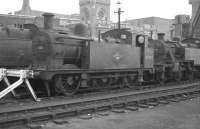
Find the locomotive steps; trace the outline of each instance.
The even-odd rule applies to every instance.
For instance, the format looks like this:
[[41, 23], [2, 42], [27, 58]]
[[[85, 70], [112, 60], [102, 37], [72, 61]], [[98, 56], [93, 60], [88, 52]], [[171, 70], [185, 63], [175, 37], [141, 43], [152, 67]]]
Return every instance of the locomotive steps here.
[[129, 91], [118, 93], [113, 93], [102, 95], [89, 97], [77, 98], [73, 99], [73, 98], [69, 99], [63, 98], [56, 98], [49, 100], [38, 102], [37, 103], [33, 102], [28, 102], [23, 104], [15, 105], [2, 105], [0, 108], [0, 127], [24, 126], [28, 124], [42, 122], [46, 122], [57, 119], [62, 118], [71, 117], [84, 114], [89, 114], [100, 111], [109, 110], [113, 110], [113, 112], [122, 112], [119, 110], [115, 110], [117, 109], [136, 110], [139, 108], [145, 108], [151, 106], [155, 106], [159, 104], [166, 104], [170, 102], [176, 102], [187, 99], [195, 96], [193, 95], [199, 94], [200, 88], [200, 81], [195, 83], [166, 87], [162, 87], [148, 90], [140, 91]]

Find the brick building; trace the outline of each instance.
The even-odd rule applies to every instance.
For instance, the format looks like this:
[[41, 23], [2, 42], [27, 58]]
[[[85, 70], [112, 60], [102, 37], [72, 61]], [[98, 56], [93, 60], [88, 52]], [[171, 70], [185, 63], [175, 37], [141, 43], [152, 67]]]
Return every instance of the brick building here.
[[[110, 19], [110, 0], [79, 0], [80, 12], [80, 14], [74, 14], [70, 15], [62, 14], [58, 14], [54, 13], [55, 17], [55, 18], [59, 19], [59, 26], [62, 27], [67, 27], [72, 24], [80, 23], [80, 22], [84, 23], [89, 26], [90, 31], [96, 35], [98, 30], [104, 31], [109, 29]], [[46, 12], [36, 10], [32, 10], [30, 6], [30, 1], [28, 0], [23, 0], [23, 4], [21, 10], [15, 12], [15, 15], [19, 16], [36, 17], [41, 17], [43, 13], [45, 13]]]
[[[43, 26], [43, 21], [44, 21], [43, 17], [26, 16], [24, 16], [20, 15], [22, 16], [12, 15], [4, 14], [0, 14], [0, 25], [3, 26], [14, 26], [20, 28], [24, 27], [23, 26], [23, 24], [32, 23], [37, 25], [37, 26], [42, 28]], [[59, 27], [60, 25], [60, 20], [58, 19], [54, 19], [54, 25], [55, 27]]]
[[155, 39], [157, 39], [157, 34], [160, 33], [165, 33], [166, 37], [165, 35], [166, 40], [170, 40], [171, 38], [171, 33], [172, 25], [174, 21], [173, 19], [168, 19], [157, 17], [148, 17], [146, 18], [136, 19], [130, 20], [126, 20], [128, 21], [124, 22], [128, 24], [126, 25], [132, 28], [137, 32], [137, 31], [139, 32], [143, 32], [143, 33], [153, 37]]
[[[43, 14], [47, 12], [35, 10], [31, 9], [30, 2], [29, 0], [23, 0], [23, 4], [21, 10], [17, 11], [15, 11], [15, 15], [20, 16], [35, 17], [42, 17], [42, 13]], [[54, 14], [56, 19], [58, 19], [60, 23], [55, 25], [64, 27], [68, 25], [69, 24], [75, 23], [79, 23], [81, 22], [80, 17], [80, 15], [78, 14], [72, 14], [70, 15], [62, 14], [52, 13]]]

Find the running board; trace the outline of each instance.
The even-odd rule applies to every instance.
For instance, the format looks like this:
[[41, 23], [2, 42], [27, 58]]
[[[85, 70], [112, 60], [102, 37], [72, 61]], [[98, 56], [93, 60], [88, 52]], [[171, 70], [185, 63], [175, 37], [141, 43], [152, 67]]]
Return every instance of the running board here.
[[[30, 70], [20, 70], [4, 69], [0, 69], [0, 82], [3, 81], [4, 81], [7, 86], [7, 88], [0, 92], [0, 99], [1, 99], [11, 92], [15, 98], [16, 96], [15, 89], [23, 84], [25, 84], [30, 92], [35, 101], [40, 101], [39, 97], [38, 99], [28, 79], [33, 78], [34, 76], [34, 72]], [[10, 82], [8, 79], [8, 77], [15, 77], [20, 78], [17, 81], [12, 84]]]

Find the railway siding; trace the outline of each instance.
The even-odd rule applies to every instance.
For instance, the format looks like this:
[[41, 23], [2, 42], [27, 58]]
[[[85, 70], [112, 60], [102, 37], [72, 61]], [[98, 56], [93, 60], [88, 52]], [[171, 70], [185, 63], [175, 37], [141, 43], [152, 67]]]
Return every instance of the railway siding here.
[[109, 110], [122, 109], [129, 107], [147, 108], [153, 105], [160, 104], [166, 104], [170, 102], [176, 102], [194, 97], [199, 93], [200, 89], [199, 82], [195, 83], [187, 84], [183, 85], [179, 85], [171, 87], [162, 87], [154, 89], [143, 91], [137, 91], [139, 92], [132, 91], [119, 93], [107, 94], [103, 96], [98, 96], [88, 97], [76, 99], [66, 99], [64, 98], [57, 101], [54, 99], [48, 101], [44, 101], [37, 103], [28, 103], [15, 108], [11, 106], [8, 108], [2, 108], [0, 111], [0, 126], [3, 127], [20, 126], [24, 126], [28, 124], [42, 122], [46, 122], [61, 118], [72, 117], [79, 115], [90, 114], [101, 111]]

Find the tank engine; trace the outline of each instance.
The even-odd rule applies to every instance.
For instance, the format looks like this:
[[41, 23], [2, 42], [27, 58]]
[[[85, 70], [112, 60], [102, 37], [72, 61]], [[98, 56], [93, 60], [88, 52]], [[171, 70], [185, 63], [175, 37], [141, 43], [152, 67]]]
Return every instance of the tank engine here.
[[196, 53], [200, 52], [199, 48], [195, 47], [195, 48], [188, 47], [184, 42], [186, 41], [181, 42], [171, 41], [165, 41], [164, 38], [164, 33], [163, 35], [162, 33], [158, 35], [159, 39], [157, 40], [149, 40], [149, 47], [153, 48], [154, 50], [154, 66], [155, 70], [156, 78], [161, 82], [172, 80], [180, 81], [183, 80], [191, 80], [194, 78], [195, 68], [195, 67], [199, 61], [198, 57], [195, 53], [194, 55], [195, 51]]
[[[80, 24], [74, 27], [74, 33], [71, 33], [63, 31], [58, 31], [53, 28], [53, 15], [48, 13], [44, 15], [44, 28], [39, 28], [32, 24], [26, 24], [23, 29], [2, 28], [0, 43], [1, 54], [0, 63], [1, 68], [20, 70], [32, 70], [22, 77], [27, 77], [31, 76], [31, 82], [33, 82], [33, 87], [32, 91], [28, 82], [27, 84], [34, 97], [33, 89], [43, 89], [42, 92], [48, 96], [63, 94], [66, 95], [70, 95], [80, 90], [84, 90], [120, 87], [130, 87], [137, 83], [152, 80], [153, 70], [153, 49], [148, 47], [148, 41], [146, 36], [134, 34], [127, 30], [112, 30], [102, 34], [102, 41], [96, 41], [86, 37], [87, 32], [81, 30], [87, 30], [84, 26]], [[40, 81], [40, 85], [34, 85], [35, 81]], [[14, 75], [19, 72], [14, 71]], [[10, 75], [8, 71], [5, 75]], [[149, 77], [144, 78], [144, 74]], [[10, 93], [12, 90], [8, 88]], [[13, 89], [16, 89], [16, 87], [13, 86]]]

